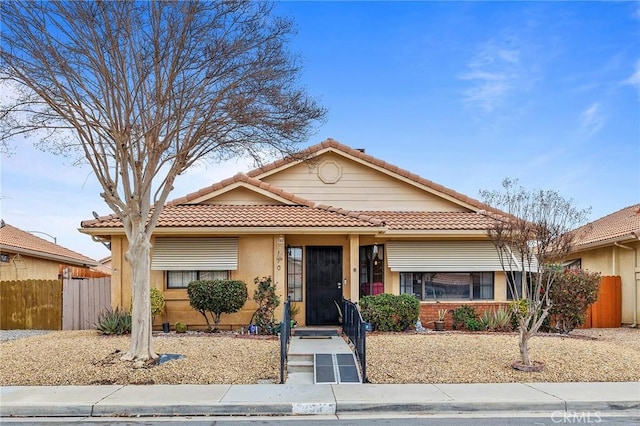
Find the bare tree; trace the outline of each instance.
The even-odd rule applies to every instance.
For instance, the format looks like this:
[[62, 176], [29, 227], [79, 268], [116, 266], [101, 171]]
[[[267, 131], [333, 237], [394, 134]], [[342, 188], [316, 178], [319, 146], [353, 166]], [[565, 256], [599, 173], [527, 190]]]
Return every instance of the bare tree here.
[[2, 1], [2, 50], [0, 54], [0, 70], [2, 81], [20, 88], [19, 97], [0, 111], [0, 141], [5, 143], [16, 135], [45, 130], [43, 144], [47, 149], [62, 152], [77, 149], [80, 157], [90, 164], [104, 190], [102, 196], [109, 207], [121, 218], [129, 245], [125, 257], [131, 266], [133, 278], [133, 317], [131, 346], [123, 358], [145, 360], [157, 357], [152, 346], [149, 294], [151, 236], [176, 177], [199, 159], [206, 157], [217, 161], [236, 156], [250, 156], [259, 161], [267, 156], [292, 154], [298, 143], [307, 140], [313, 124], [324, 118], [325, 111], [298, 86], [299, 64], [285, 49], [292, 32], [292, 22], [272, 16], [273, 5], [265, 2], [236, 1], [130, 2], [112, 1], [80, 2], [40, 1]]
[[548, 315], [551, 307], [550, 290], [561, 271], [557, 266], [569, 251], [574, 235], [571, 230], [586, 220], [589, 210], [580, 210], [573, 206], [573, 201], [564, 199], [556, 190], [537, 190], [529, 191], [518, 185], [517, 180], [504, 179], [503, 184], [504, 191], [481, 191], [481, 195], [486, 203], [508, 214], [500, 216], [494, 215], [494, 225], [488, 230], [488, 234], [497, 250], [501, 265], [507, 277], [507, 285], [514, 299], [513, 312], [517, 319], [519, 336], [520, 362], [513, 363], [514, 368], [532, 371], [535, 367], [533, 361], [530, 357], [528, 343], [530, 339], [539, 329]]

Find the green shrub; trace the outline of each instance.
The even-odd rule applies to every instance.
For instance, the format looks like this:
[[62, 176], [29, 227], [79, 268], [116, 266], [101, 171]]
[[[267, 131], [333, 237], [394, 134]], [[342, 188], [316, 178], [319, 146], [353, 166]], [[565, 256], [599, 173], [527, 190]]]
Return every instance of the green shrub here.
[[175, 329], [176, 333], [186, 333], [187, 329], [187, 327], [184, 323], [178, 322], [175, 325]]
[[273, 285], [271, 277], [264, 277], [260, 278], [256, 277], [254, 281], [256, 288], [254, 292], [254, 300], [258, 305], [258, 307], [252, 316], [251, 323], [257, 325], [260, 334], [277, 334], [279, 328], [275, 321], [275, 310], [280, 303], [280, 299], [276, 293], [276, 287]]
[[466, 330], [471, 331], [481, 331], [485, 329], [485, 328], [479, 319], [471, 318], [467, 318], [465, 321], [464, 326]]
[[[232, 280], [199, 280], [189, 283], [187, 289], [190, 305], [204, 316], [207, 326], [207, 331], [217, 331], [221, 314], [226, 313], [234, 313], [241, 309], [248, 297], [246, 284], [242, 281]], [[213, 328], [211, 325], [207, 313], [209, 313], [213, 320]]]
[[164, 297], [162, 291], [156, 288], [151, 288], [150, 291], [151, 313], [152, 317], [152, 322], [156, 316], [162, 314], [164, 311], [165, 306], [165, 302]]
[[419, 302], [414, 296], [406, 294], [398, 295], [385, 294], [373, 296], [365, 296], [360, 299], [360, 308], [363, 319], [373, 324], [376, 330], [385, 331], [403, 331], [415, 324], [419, 316]]
[[101, 312], [98, 317], [97, 322], [94, 326], [101, 334], [110, 335], [115, 335], [130, 334], [132, 321], [130, 312], [128, 310], [119, 308], [113, 309], [109, 308]]
[[588, 306], [597, 300], [599, 287], [600, 274], [595, 272], [591, 273], [580, 269], [571, 269], [563, 271], [556, 280], [550, 290], [550, 297], [552, 304], [549, 312], [553, 317], [555, 321], [554, 330], [561, 333], [568, 333], [578, 326], [584, 324], [586, 317], [586, 313]]
[[[459, 327], [463, 327], [469, 330], [467, 324], [468, 320], [472, 320], [479, 323], [479, 319], [477, 314], [475, 310], [472, 306], [468, 305], [462, 305], [457, 308], [453, 310], [453, 325], [455, 328]], [[475, 323], [471, 322], [471, 327], [478, 327]]]

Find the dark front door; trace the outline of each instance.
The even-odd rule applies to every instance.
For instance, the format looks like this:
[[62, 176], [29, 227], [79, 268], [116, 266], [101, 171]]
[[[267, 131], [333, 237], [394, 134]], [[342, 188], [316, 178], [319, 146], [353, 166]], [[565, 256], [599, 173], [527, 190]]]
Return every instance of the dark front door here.
[[342, 247], [306, 247], [306, 325], [333, 325], [338, 324], [338, 310], [336, 302], [341, 306], [342, 296]]

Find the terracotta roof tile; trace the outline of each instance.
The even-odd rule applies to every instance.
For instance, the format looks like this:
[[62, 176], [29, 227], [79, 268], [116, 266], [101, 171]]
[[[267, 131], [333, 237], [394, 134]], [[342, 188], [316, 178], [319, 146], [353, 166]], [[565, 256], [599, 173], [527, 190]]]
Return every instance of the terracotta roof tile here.
[[[574, 245], [578, 248], [581, 246], [594, 244], [600, 242], [605, 243], [610, 240], [617, 240], [626, 236], [630, 238], [636, 238], [640, 237], [640, 204], [635, 204], [596, 220], [573, 231], [576, 236], [574, 240]], [[635, 237], [631, 234], [634, 233]]]
[[[359, 227], [366, 228], [378, 226], [382, 223], [378, 220], [369, 220], [360, 218], [358, 214], [346, 214], [323, 208], [300, 205], [219, 205], [182, 204], [184, 205], [168, 205], [163, 209], [158, 222], [158, 228], [179, 227], [309, 227]], [[93, 220], [83, 221], [81, 225], [85, 228], [114, 228], [123, 227], [121, 222], [114, 214]]]
[[14, 251], [18, 253], [22, 253], [29, 252], [30, 256], [48, 258], [54, 257], [59, 260], [64, 260], [71, 264], [82, 265], [98, 265], [97, 261], [81, 254], [36, 236], [30, 233], [3, 222], [4, 226], [0, 227], [0, 247], [8, 251]]
[[487, 230], [491, 225], [494, 220], [484, 215], [471, 212], [426, 212], [416, 211], [412, 212], [390, 211], [365, 211], [360, 213], [365, 217], [370, 217], [376, 219], [383, 220], [387, 228], [391, 230]]

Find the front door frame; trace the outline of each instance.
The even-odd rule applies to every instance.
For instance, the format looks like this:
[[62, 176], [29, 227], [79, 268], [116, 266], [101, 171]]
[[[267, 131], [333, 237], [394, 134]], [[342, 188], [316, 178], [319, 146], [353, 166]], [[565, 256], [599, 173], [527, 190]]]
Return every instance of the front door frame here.
[[341, 305], [342, 297], [343, 269], [343, 246], [306, 246], [305, 250], [306, 266], [305, 282], [306, 292], [305, 303], [306, 325], [339, 325], [339, 311], [334, 301]]

